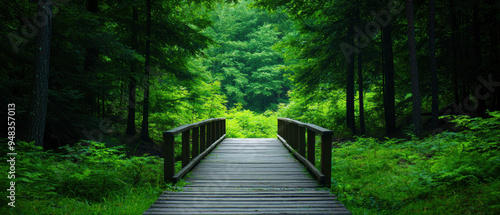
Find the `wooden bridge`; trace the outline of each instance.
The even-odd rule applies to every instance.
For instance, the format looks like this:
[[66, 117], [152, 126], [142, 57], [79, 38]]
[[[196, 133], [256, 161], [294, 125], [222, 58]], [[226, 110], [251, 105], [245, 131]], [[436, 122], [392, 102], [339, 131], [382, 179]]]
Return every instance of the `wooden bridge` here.
[[[175, 182], [188, 174], [182, 192], [165, 192], [158, 199], [144, 214], [351, 214], [328, 190], [331, 180], [331, 157], [332, 131], [313, 125], [285, 118], [278, 118], [278, 132], [277, 139], [264, 138], [252, 139], [243, 139], [225, 138], [225, 118], [217, 118], [183, 126], [164, 132], [165, 174], [165, 180]], [[175, 174], [175, 157], [174, 153], [175, 135], [182, 133], [182, 170]], [[315, 152], [316, 148], [315, 139], [318, 134], [321, 138], [321, 154], [320, 161], [321, 171], [315, 168]]]

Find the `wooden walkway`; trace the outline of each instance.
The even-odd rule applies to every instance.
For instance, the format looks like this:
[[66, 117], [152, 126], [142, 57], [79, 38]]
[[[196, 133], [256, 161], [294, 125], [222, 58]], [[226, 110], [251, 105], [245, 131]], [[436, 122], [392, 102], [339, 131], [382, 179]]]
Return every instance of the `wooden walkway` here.
[[143, 214], [351, 214], [329, 191], [321, 190], [318, 184], [294, 158], [278, 139], [224, 139], [212, 152], [202, 160], [185, 181], [190, 184], [185, 186], [181, 192], [166, 192]]

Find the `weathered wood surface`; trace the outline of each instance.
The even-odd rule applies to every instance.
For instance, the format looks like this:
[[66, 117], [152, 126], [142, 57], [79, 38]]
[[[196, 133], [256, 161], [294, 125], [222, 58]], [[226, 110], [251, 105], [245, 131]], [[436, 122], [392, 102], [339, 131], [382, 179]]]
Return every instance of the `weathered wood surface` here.
[[316, 182], [283, 146], [279, 140], [275, 139], [226, 139], [195, 167], [186, 182], [190, 184], [185, 186], [181, 192], [166, 192], [143, 214], [351, 214], [336, 198], [327, 191], [319, 190], [320, 186]]

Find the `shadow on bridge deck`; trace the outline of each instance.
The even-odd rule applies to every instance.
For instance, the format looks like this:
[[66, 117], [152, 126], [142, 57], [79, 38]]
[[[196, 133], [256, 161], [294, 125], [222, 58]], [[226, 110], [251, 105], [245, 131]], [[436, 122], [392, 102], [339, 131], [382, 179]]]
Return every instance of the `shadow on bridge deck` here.
[[143, 214], [351, 214], [329, 191], [325, 190], [308, 174], [306, 170], [289, 152], [278, 139], [239, 139], [227, 138], [222, 142], [194, 168], [190, 176], [185, 181], [190, 184], [185, 186], [181, 192], [166, 192]]

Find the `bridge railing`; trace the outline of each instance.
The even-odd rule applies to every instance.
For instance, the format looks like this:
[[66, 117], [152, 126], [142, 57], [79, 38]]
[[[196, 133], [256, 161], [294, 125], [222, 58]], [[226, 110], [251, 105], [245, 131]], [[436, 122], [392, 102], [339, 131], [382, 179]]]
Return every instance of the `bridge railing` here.
[[[287, 118], [278, 118], [278, 137], [283, 143], [294, 155], [299, 161], [305, 165], [308, 170], [317, 180], [320, 184], [326, 187], [330, 187], [331, 183], [331, 171], [332, 141], [333, 131], [321, 127], [313, 124], [304, 123], [299, 121]], [[318, 134], [321, 138], [320, 170], [317, 170], [315, 166], [315, 138]], [[307, 133], [307, 142], [306, 139], [306, 131]], [[305, 158], [307, 153], [307, 159]]]
[[[164, 161], [164, 181], [171, 181], [175, 183], [200, 162], [199, 161], [213, 150], [216, 146], [219, 143], [224, 139], [226, 132], [226, 118], [213, 118], [191, 124], [183, 125], [179, 127], [163, 132], [164, 143], [163, 147]], [[182, 135], [182, 170], [175, 174], [175, 135], [180, 134]]]

